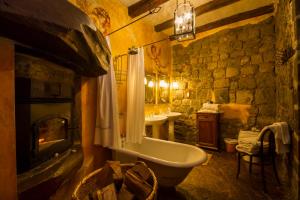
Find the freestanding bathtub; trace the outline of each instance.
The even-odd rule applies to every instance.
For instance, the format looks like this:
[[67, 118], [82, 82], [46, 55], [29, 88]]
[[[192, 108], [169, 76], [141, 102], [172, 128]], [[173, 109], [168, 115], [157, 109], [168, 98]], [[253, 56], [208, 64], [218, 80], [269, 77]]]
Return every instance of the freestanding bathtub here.
[[119, 160], [122, 162], [133, 162], [137, 160], [141, 160], [145, 162], [154, 172], [157, 177], [159, 185], [163, 187], [171, 187], [175, 186], [184, 180], [193, 167], [199, 165], [207, 160], [207, 156], [205, 152], [201, 149], [197, 147], [190, 145], [146, 137], [144, 137], [141, 144], [137, 144], [125, 143], [121, 149], [114, 149], [114, 159]]

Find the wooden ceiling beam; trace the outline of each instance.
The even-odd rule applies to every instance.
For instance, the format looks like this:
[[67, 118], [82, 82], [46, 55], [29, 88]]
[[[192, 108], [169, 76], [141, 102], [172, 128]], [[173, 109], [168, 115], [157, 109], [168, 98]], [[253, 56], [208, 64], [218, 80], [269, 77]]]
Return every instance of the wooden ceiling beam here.
[[128, 7], [128, 15], [133, 18], [134, 18], [144, 13], [149, 11], [150, 10], [155, 8], [168, 1], [170, 0], [142, 0]]
[[[226, 6], [237, 2], [241, 0], [214, 0], [202, 5], [201, 5], [196, 8], [195, 9], [195, 15], [198, 16], [205, 13], [210, 12], [212, 11]], [[159, 32], [172, 27], [174, 26], [174, 19], [170, 19], [162, 23], [157, 25], [154, 27], [156, 32]]]
[[[251, 10], [236, 14], [219, 20], [200, 26], [196, 27], [196, 34], [199, 33], [207, 31], [227, 25], [244, 20], [260, 16], [267, 14], [273, 13], [274, 11], [274, 6], [273, 4], [269, 4], [269, 5], [261, 7]], [[171, 41], [172, 40], [175, 40], [175, 38], [173, 35], [169, 37]]]

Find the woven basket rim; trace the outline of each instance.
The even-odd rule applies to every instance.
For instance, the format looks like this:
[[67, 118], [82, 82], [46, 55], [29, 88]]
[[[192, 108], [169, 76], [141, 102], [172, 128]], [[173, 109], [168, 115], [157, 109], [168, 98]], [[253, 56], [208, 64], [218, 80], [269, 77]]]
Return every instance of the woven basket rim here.
[[[90, 173], [81, 180], [77, 185], [72, 195], [72, 199], [75, 200], [80, 200], [77, 196], [77, 194], [82, 184], [85, 184], [87, 180], [99, 173], [100, 173], [103, 168], [103, 167], [100, 168]], [[158, 185], [156, 176], [155, 175], [153, 171], [148, 167], [147, 168], [150, 172], [153, 179], [153, 187], [152, 191], [146, 199], [147, 200], [151, 200], [155, 199], [155, 197]], [[124, 167], [132, 167], [136, 164], [132, 163], [126, 163], [124, 164], [120, 164], [121, 168]]]

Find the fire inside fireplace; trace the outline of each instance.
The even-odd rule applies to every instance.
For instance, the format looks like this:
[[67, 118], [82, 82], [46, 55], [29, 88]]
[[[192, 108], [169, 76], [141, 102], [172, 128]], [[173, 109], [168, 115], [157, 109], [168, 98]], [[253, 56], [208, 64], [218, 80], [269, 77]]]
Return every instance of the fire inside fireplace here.
[[59, 145], [59, 144], [63, 143], [68, 140], [68, 119], [58, 116], [46, 116], [46, 117], [39, 120], [34, 124], [34, 136], [35, 134], [37, 138], [36, 141], [36, 148], [37, 148], [39, 152], [47, 151], [47, 149], [49, 149]]
[[39, 137], [38, 142], [39, 148], [41, 151], [50, 147], [51, 146], [56, 144], [62, 141], [66, 138], [67, 138], [67, 128], [68, 130], [67, 123], [67, 119], [59, 118], [55, 118], [47, 120], [46, 120], [42, 122], [36, 127], [37, 133]]

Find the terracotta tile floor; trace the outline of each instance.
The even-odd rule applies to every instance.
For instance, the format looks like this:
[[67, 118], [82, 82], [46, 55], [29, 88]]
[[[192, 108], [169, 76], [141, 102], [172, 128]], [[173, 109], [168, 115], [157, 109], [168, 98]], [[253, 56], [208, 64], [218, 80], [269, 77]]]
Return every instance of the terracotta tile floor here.
[[[212, 157], [207, 166], [202, 165], [193, 169], [185, 180], [181, 184], [176, 187], [176, 190], [159, 190], [158, 195], [158, 200], [205, 200], [203, 199], [212, 200], [222, 200], [226, 199], [233, 200], [248, 200], [271, 199], [276, 199], [280, 200], [291, 199], [289, 190], [288, 189], [289, 186], [288, 181], [281, 179], [281, 186], [278, 185], [274, 176], [271, 165], [267, 166], [266, 167], [267, 186], [268, 194], [264, 193], [262, 189], [262, 183], [260, 173], [260, 167], [257, 165], [253, 165], [253, 170], [251, 175], [249, 175], [247, 162], [241, 161], [241, 172], [238, 180], [236, 177], [236, 166], [237, 168], [236, 154], [221, 152], [223, 153], [214, 152]], [[279, 167], [278, 171], [281, 171], [280, 166], [276, 165]]]

